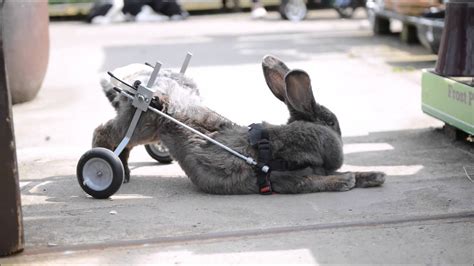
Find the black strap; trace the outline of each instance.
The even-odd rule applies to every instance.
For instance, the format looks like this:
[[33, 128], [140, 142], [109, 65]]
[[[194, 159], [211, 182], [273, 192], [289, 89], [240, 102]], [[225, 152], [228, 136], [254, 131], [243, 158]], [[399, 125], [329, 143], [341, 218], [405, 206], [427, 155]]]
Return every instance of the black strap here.
[[262, 170], [264, 166], [268, 166], [272, 159], [271, 150], [268, 131], [260, 124], [251, 124], [249, 131], [249, 142], [252, 146], [256, 148], [258, 152], [257, 164], [256, 169], [257, 179], [257, 183], [259, 187], [259, 192], [263, 195], [267, 195], [272, 194], [272, 191], [270, 178], [271, 168], [266, 172]]
[[310, 166], [311, 165], [307, 163], [303, 164], [299, 164], [292, 162], [286, 161], [282, 159], [272, 159], [268, 164], [268, 165], [272, 170], [273, 171], [291, 171], [300, 170]]
[[[258, 142], [262, 139], [262, 132], [264, 129], [261, 123], [254, 123], [250, 125], [249, 124], [248, 139], [248, 140], [251, 146], [253, 146], [254, 148], [258, 148], [257, 147]], [[267, 133], [266, 133], [267, 135], [269, 134]]]
[[257, 182], [259, 186], [259, 193], [265, 195], [272, 194], [272, 191], [270, 178], [270, 174], [272, 170], [271, 168], [266, 172], [262, 171], [263, 167], [268, 166], [268, 164], [271, 160], [271, 147], [268, 138], [264, 138], [262, 133], [262, 139], [259, 140], [257, 144], [258, 153], [257, 175]]
[[[270, 178], [271, 171], [290, 171], [297, 170], [305, 168], [310, 165], [302, 164], [298, 164], [293, 162], [289, 162], [282, 159], [273, 159], [272, 154], [270, 142], [270, 137], [267, 129], [264, 128], [262, 124], [256, 124], [254, 123], [249, 126], [248, 140], [252, 147], [256, 148], [258, 152], [257, 165], [256, 164], [257, 183], [259, 187], [260, 194], [267, 195], [272, 194], [272, 190]], [[270, 169], [267, 172], [263, 172], [263, 167], [266, 166]]]

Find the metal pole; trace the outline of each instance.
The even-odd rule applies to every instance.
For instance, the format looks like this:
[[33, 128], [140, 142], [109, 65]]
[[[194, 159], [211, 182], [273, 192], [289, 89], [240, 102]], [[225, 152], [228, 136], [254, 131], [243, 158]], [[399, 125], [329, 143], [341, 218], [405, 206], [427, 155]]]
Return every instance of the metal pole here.
[[16, 152], [11, 105], [11, 98], [8, 87], [8, 80], [6, 72], [6, 66], [4, 54], [3, 35], [3, 25], [5, 24], [4, 7], [5, 0], [0, 0], [0, 256], [6, 256], [23, 250], [24, 246], [23, 223], [17, 165]]
[[192, 53], [188, 52], [182, 65], [180, 72], [180, 74], [184, 75], [191, 59], [192, 55]]
[[[252, 158], [241, 154], [221, 143], [213, 139], [206, 135], [191, 127], [168, 115], [167, 114], [156, 109], [152, 107], [149, 107], [150, 110], [156, 113], [177, 124], [189, 130], [216, 145], [220, 147], [251, 165], [257, 165], [257, 162]], [[261, 169], [265, 172], [267, 172], [266, 167], [265, 169]]]

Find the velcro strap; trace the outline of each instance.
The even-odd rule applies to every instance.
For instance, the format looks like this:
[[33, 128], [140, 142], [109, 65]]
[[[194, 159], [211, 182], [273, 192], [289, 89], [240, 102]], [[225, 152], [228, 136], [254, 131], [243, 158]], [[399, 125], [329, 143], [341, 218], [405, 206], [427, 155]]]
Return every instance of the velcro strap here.
[[271, 181], [270, 182], [271, 167], [266, 173], [261, 169], [265, 166], [269, 166], [268, 164], [271, 160], [271, 147], [268, 139], [262, 139], [258, 141], [258, 153], [257, 176], [257, 182], [259, 186], [259, 190], [260, 194], [264, 195], [268, 195], [272, 194]]
[[251, 146], [257, 148], [258, 143], [262, 138], [262, 134], [263, 128], [262, 124], [258, 124], [254, 123], [250, 125], [249, 124], [248, 139], [248, 140]]
[[272, 155], [271, 154], [271, 149], [270, 142], [267, 140], [269, 139], [262, 139], [258, 141], [258, 162], [264, 164], [264, 165], [268, 164], [271, 160]]
[[267, 172], [263, 172], [262, 168], [265, 166], [269, 167], [269, 163], [271, 162], [272, 158], [271, 146], [270, 144], [268, 131], [264, 128], [262, 124], [256, 124], [254, 123], [249, 126], [248, 140], [251, 146], [257, 149], [258, 153], [258, 157], [257, 160], [258, 164], [256, 165], [257, 183], [259, 187], [259, 193], [263, 195], [270, 195], [273, 193], [271, 185], [270, 177], [271, 169]]
[[309, 164], [299, 164], [294, 162], [290, 162], [282, 159], [272, 159], [267, 165], [269, 166], [272, 171], [289, 171], [300, 170], [310, 166]]

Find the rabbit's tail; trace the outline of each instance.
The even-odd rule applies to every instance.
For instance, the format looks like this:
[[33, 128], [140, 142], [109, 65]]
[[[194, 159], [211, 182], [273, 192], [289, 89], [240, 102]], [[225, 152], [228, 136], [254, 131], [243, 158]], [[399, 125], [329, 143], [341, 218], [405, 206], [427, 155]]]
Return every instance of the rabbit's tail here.
[[104, 93], [111, 104], [114, 108], [116, 110], [118, 110], [120, 102], [119, 99], [119, 93], [112, 88], [114, 87], [113, 84], [105, 77], [100, 80], [100, 84]]
[[364, 188], [367, 187], [373, 187], [382, 185], [385, 181], [385, 178], [386, 174], [382, 172], [354, 172], [356, 180], [356, 187]]

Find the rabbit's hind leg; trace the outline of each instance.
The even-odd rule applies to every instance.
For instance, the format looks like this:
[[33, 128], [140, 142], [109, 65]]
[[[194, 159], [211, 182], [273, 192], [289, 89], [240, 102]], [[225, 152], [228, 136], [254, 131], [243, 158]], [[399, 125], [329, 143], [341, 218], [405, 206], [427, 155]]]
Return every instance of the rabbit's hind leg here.
[[116, 140], [115, 138], [116, 134], [114, 134], [112, 125], [111, 121], [110, 121], [104, 125], [99, 125], [94, 131], [93, 136], [92, 147], [101, 147], [106, 148], [113, 151], [114, 149], [118, 144], [120, 140]]
[[124, 150], [120, 153], [119, 157], [123, 165], [124, 169], [125, 176], [124, 177], [124, 183], [128, 183], [130, 180], [130, 170], [128, 165], [128, 161], [131, 149], [133, 148], [131, 147], [127, 147], [123, 149]]
[[383, 184], [385, 180], [385, 173], [381, 172], [355, 172], [356, 183], [356, 187], [364, 188], [367, 187], [372, 187], [379, 186]]
[[331, 175], [323, 176], [325, 175], [310, 175], [298, 177], [292, 176], [287, 176], [287, 178], [283, 178], [282, 176], [278, 176], [275, 178], [271, 178], [272, 182], [272, 187], [275, 192], [282, 193], [305, 193], [329, 191], [333, 191], [338, 192], [347, 191], [355, 187], [356, 181], [354, 173], [348, 172], [346, 173], [334, 173]]

